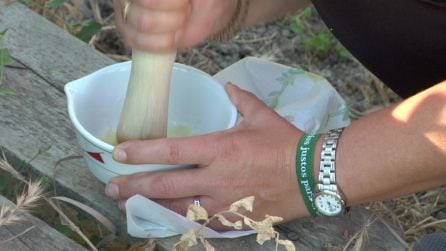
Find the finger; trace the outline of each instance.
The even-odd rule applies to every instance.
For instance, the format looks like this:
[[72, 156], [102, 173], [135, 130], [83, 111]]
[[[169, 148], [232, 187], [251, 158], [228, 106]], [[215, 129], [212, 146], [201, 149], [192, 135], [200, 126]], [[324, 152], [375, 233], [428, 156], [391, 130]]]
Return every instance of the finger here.
[[175, 32], [155, 34], [146, 34], [138, 31], [133, 27], [129, 25], [124, 25], [118, 29], [122, 35], [124, 39], [125, 44], [131, 48], [137, 49], [143, 51], [150, 51], [165, 52], [173, 50], [176, 46], [175, 36]]
[[260, 115], [262, 111], [270, 110], [257, 96], [250, 92], [243, 90], [231, 83], [224, 85], [227, 92], [232, 101], [244, 118], [249, 120], [254, 121], [257, 116]]
[[186, 11], [182, 9], [172, 10], [174, 11], [168, 11], [150, 10], [142, 8], [139, 6], [132, 4], [129, 8], [126, 22], [136, 30], [136, 31], [145, 33], [156, 34], [169, 32], [173, 32], [179, 29], [184, 25], [186, 18]]
[[188, 197], [192, 197], [198, 194], [205, 194], [209, 189], [209, 183], [204, 179], [202, 169], [198, 168], [184, 168], [186, 169], [134, 174], [135, 175], [122, 176], [115, 178], [108, 183], [105, 191], [108, 196], [117, 199], [126, 199], [136, 194], [140, 194], [146, 197], [154, 199], [168, 199]]
[[123, 200], [119, 200], [118, 203], [118, 207], [122, 212], [126, 212], [125, 202], [126, 204], [127, 200], [125, 199]]
[[115, 147], [113, 153], [113, 158], [118, 161], [133, 164], [144, 164], [148, 163], [153, 164], [190, 164], [207, 165], [211, 163], [216, 154], [218, 141], [220, 133], [214, 133], [205, 135], [180, 138], [167, 138], [151, 140], [133, 140], [122, 143]]

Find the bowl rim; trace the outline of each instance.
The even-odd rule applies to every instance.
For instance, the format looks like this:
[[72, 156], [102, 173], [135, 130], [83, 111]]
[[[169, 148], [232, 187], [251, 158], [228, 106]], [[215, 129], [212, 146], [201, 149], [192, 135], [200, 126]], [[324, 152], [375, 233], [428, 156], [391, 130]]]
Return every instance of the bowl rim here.
[[[105, 74], [111, 71], [113, 72], [121, 70], [130, 71], [131, 69], [131, 61], [117, 63], [104, 67], [85, 76], [76, 80], [71, 81], [64, 85], [64, 89], [67, 99], [68, 113], [71, 120], [75, 128], [82, 136], [86, 140], [90, 143], [99, 148], [109, 153], [113, 152], [114, 146], [103, 141], [96, 137], [87, 130], [85, 128], [79, 121], [75, 114], [73, 95], [70, 91], [74, 90], [73, 86], [75, 86], [78, 82], [82, 82], [87, 81], [95, 76], [99, 74]], [[201, 70], [188, 65], [183, 64], [175, 62], [173, 66], [174, 69], [185, 71], [191, 71], [199, 74], [215, 83], [215, 85], [222, 89], [222, 90], [226, 95], [229, 101], [230, 105], [230, 118], [227, 129], [231, 128], [236, 124], [237, 118], [237, 109], [230, 98], [227, 93], [224, 89], [223, 84], [209, 74]]]

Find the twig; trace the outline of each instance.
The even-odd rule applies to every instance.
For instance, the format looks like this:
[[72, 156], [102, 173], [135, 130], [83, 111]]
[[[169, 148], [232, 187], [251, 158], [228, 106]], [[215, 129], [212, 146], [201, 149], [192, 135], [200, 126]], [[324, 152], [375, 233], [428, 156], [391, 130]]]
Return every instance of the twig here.
[[93, 251], [97, 251], [97, 249], [91, 242], [83, 233], [66, 215], [57, 205], [55, 205], [51, 199], [52, 198], [44, 198], [48, 203], [64, 220], [65, 221], [69, 223], [70, 228], [78, 234], [87, 244]]
[[[434, 226], [435, 225], [442, 224], [446, 224], [446, 219], [442, 219], [444, 220], [437, 220], [433, 222], [428, 223], [421, 225], [418, 224], [412, 228], [406, 231], [406, 234], [410, 234], [415, 232], [416, 230], [423, 229]], [[434, 217], [429, 217], [422, 221], [423, 222], [424, 222], [429, 219], [431, 219]]]
[[30, 227], [24, 230], [24, 231], [17, 235], [15, 235], [12, 237], [5, 240], [0, 240], [0, 244], [5, 244], [5, 243], [13, 240], [18, 238], [23, 235], [34, 229], [37, 226], [30, 226]]
[[380, 217], [378, 216], [379, 221], [386, 227], [397, 240], [409, 250], [410, 248], [406, 241], [402, 239], [400, 235], [396, 232], [394, 228], [393, 228], [384, 220]]
[[367, 233], [368, 229], [373, 222], [375, 222], [377, 218], [371, 220], [369, 218], [359, 231], [354, 234], [346, 244], [343, 249], [343, 251], [347, 251], [350, 246], [353, 242], [354, 241], [356, 241], [354, 248], [356, 250], [362, 250], [363, 246], [367, 240]]
[[[49, 199], [43, 196], [43, 192], [40, 181], [34, 183], [29, 181], [28, 181], [9, 164], [6, 159], [6, 156], [2, 153], [4, 159], [0, 159], [0, 168], [10, 173], [15, 177], [25, 183], [28, 187], [28, 191], [17, 198], [17, 206], [11, 210], [6, 207], [2, 207], [1, 211], [3, 215], [0, 225], [5, 225], [20, 218], [14, 217], [15, 213], [21, 211], [25, 211], [34, 205], [34, 204], [38, 199], [42, 198], [58, 213], [69, 225], [87, 244], [92, 250], [97, 251], [96, 247], [90, 241], [70, 219], [66, 216], [62, 210]], [[61, 162], [57, 162], [57, 164]]]
[[[55, 164], [53, 174], [53, 189], [55, 197], [50, 198], [55, 199], [54, 203], [59, 209], [61, 206], [59, 201], [63, 201], [71, 204], [75, 206], [84, 211], [92, 216], [106, 227], [110, 232], [110, 234], [103, 238], [97, 245], [100, 246], [105, 244], [115, 239], [117, 233], [117, 229], [111, 221], [101, 214], [94, 209], [82, 203], [72, 199], [65, 197], [61, 196], [57, 196], [56, 183], [56, 177], [57, 171], [59, 167], [63, 162], [82, 158], [82, 155], [71, 155], [58, 160]], [[60, 216], [62, 224], [70, 225], [75, 223], [70, 222], [65, 220], [67, 219], [61, 215]]]
[[32, 226], [28, 228], [22, 232], [12, 237], [5, 240], [0, 240], [0, 244], [4, 244], [17, 238], [25, 234], [36, 227], [37, 226]]
[[418, 227], [422, 226], [423, 225], [430, 220], [437, 220], [434, 217], [430, 216], [426, 218], [417, 223], [413, 226], [407, 230], [405, 232], [406, 236], [408, 234], [414, 233]]
[[100, 10], [99, 5], [97, 0], [89, 0], [90, 5], [92, 9], [95, 19], [98, 23], [102, 24], [104, 23]]
[[129, 61], [130, 59], [130, 57], [128, 56], [113, 54], [104, 54], [107, 56], [116, 61]]
[[77, 207], [92, 216], [101, 223], [115, 236], [117, 232], [117, 228], [116, 227], [110, 220], [94, 209], [84, 204], [72, 199], [66, 197], [60, 196], [56, 196], [58, 197], [53, 197], [50, 199], [55, 199], [57, 200], [66, 202], [71, 204]]
[[377, 80], [378, 79], [373, 79], [372, 82], [375, 87], [376, 91], [377, 90], [380, 97], [385, 107], [389, 106], [390, 101], [389, 100], [389, 96], [386, 94], [385, 89], [383, 83]]
[[273, 40], [273, 39], [277, 34], [278, 33], [273, 33], [272, 35], [268, 37], [264, 37], [249, 39], [234, 39], [233, 42], [240, 43], [254, 43], [268, 41]]
[[53, 193], [56, 197], [57, 196], [56, 183], [56, 179], [57, 171], [59, 167], [59, 165], [63, 162], [72, 160], [76, 159], [80, 159], [83, 157], [80, 155], [71, 155], [66, 157], [65, 157], [58, 160], [54, 165], [53, 176], [52, 175], [53, 185]]
[[101, 29], [101, 31], [111, 31], [116, 29], [116, 26], [114, 25], [106, 25], [108, 26], [103, 26]]

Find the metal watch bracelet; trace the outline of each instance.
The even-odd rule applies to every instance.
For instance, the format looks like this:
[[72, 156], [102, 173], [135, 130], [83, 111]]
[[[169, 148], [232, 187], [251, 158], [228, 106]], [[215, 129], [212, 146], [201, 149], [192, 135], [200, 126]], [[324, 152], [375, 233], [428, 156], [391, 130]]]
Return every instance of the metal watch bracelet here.
[[345, 204], [344, 197], [337, 185], [336, 180], [336, 152], [339, 138], [344, 128], [340, 128], [331, 130], [326, 134], [322, 148], [321, 154], [320, 167], [318, 178], [318, 184], [316, 184], [316, 192], [313, 201], [317, 210], [323, 215], [330, 216], [335, 216], [340, 214], [345, 211]]
[[337, 191], [336, 178], [336, 164], [335, 162], [336, 158], [336, 154], [337, 142], [344, 128], [335, 129], [328, 132], [326, 136], [322, 147], [320, 165], [317, 188], [319, 190], [324, 190]]

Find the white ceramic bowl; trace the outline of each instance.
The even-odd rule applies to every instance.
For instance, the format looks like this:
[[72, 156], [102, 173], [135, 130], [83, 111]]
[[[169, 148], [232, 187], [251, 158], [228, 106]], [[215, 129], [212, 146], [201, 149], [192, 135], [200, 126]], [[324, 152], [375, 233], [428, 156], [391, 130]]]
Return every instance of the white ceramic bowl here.
[[[185, 167], [181, 165], [163, 165], [157, 164], [135, 165], [122, 164], [113, 160], [111, 153], [114, 147], [101, 139], [111, 131], [116, 131], [124, 101], [132, 62], [125, 62], [108, 66], [80, 79], [76, 80], [65, 85], [65, 92], [67, 96], [69, 117], [74, 125], [77, 137], [87, 164], [92, 173], [100, 180], [105, 183], [115, 176], [137, 173], [171, 169]], [[237, 111], [227, 95], [222, 85], [209, 75], [192, 67], [176, 63], [173, 70], [171, 84], [168, 121], [168, 126], [179, 125], [189, 128], [193, 136], [228, 129], [235, 125], [237, 117]]]

